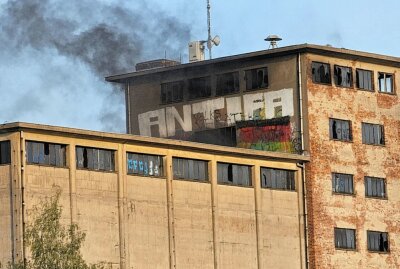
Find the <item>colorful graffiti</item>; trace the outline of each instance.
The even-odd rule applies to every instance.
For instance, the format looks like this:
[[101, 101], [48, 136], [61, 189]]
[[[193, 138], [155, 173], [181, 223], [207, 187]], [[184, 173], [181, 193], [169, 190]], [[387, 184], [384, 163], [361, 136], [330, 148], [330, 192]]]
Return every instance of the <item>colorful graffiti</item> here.
[[299, 153], [299, 141], [297, 132], [292, 126], [290, 122], [290, 117], [283, 117], [281, 118], [276, 118], [268, 120], [253, 120], [238, 122], [236, 123], [237, 133], [237, 146], [239, 147], [259, 150], [268, 151], [277, 151], [291, 153]]

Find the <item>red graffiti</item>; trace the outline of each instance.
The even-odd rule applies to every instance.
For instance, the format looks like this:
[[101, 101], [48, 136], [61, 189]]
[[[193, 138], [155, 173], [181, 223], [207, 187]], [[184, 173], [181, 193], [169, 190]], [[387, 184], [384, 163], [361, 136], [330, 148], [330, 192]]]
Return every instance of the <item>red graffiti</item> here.
[[290, 123], [286, 125], [281, 125], [263, 126], [247, 127], [238, 129], [238, 142], [252, 143], [256, 143], [261, 141], [268, 142], [287, 142], [291, 140], [291, 130]]

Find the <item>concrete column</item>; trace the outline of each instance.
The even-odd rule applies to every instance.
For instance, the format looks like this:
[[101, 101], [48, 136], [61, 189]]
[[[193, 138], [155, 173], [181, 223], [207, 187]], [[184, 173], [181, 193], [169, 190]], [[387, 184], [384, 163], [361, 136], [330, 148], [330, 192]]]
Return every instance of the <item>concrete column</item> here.
[[70, 207], [70, 211], [71, 223], [77, 223], [77, 203], [76, 176], [76, 147], [75, 143], [71, 142], [67, 147], [68, 148], [67, 159], [67, 164], [69, 168], [69, 181]]
[[125, 230], [126, 225], [125, 224], [125, 212], [124, 208], [126, 205], [125, 185], [126, 177], [126, 168], [124, 152], [125, 150], [124, 145], [118, 144], [118, 149], [116, 153], [116, 161], [118, 176], [118, 200], [119, 232], [119, 238], [120, 260], [120, 269], [126, 269], [126, 246], [125, 239], [126, 235]]
[[264, 268], [262, 262], [262, 250], [263, 246], [262, 237], [262, 207], [261, 190], [260, 171], [260, 167], [259, 165], [255, 165], [252, 169], [253, 181], [252, 183], [254, 188], [255, 206], [255, 211], [256, 229], [257, 251], [257, 261], [258, 267], [259, 269]]
[[175, 240], [174, 215], [173, 190], [172, 186], [173, 174], [172, 157], [169, 153], [165, 160], [166, 162], [166, 166], [164, 167], [167, 167], [166, 171], [167, 175], [166, 184], [167, 204], [168, 220], [169, 242], [170, 269], [175, 269], [176, 267], [176, 255]]
[[304, 186], [303, 181], [305, 180], [303, 172], [303, 168], [299, 168], [296, 174], [296, 183], [297, 187], [296, 189], [298, 197], [298, 205], [299, 205], [298, 209], [299, 215], [298, 213], [299, 219], [299, 238], [301, 262], [301, 268], [307, 268], [307, 262], [308, 264], [306, 251], [307, 245], [307, 241], [306, 237], [308, 236], [305, 231], [305, 210], [306, 210], [303, 199], [304, 191], [305, 191], [303, 187]]
[[218, 189], [217, 174], [217, 163], [214, 158], [214, 160], [210, 162], [209, 167], [209, 171], [210, 171], [209, 175], [209, 179], [211, 183], [211, 192], [212, 210], [212, 214], [213, 236], [213, 243], [214, 263], [214, 268], [217, 269], [218, 267], [219, 242], [218, 241], [218, 204], [217, 206], [218, 198], [218, 194], [217, 187]]

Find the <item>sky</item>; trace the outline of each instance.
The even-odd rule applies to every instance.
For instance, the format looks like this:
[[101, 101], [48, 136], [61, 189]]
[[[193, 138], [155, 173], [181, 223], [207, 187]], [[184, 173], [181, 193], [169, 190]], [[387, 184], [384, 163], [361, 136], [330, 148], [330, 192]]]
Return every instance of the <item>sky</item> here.
[[[125, 132], [125, 116], [124, 93], [120, 86], [105, 82], [104, 77], [109, 75], [134, 71], [134, 66], [137, 62], [167, 57], [188, 62], [188, 41], [207, 39], [207, 0], [4, 0], [0, 0], [0, 92], [2, 104], [0, 108], [0, 123], [20, 121], [112, 132]], [[311, 0], [210, 0], [212, 36], [219, 35], [221, 39], [220, 46], [212, 48], [213, 58], [267, 49], [268, 45], [264, 40], [269, 34], [278, 34], [283, 40], [278, 43], [280, 47], [304, 43], [325, 45], [400, 57], [400, 33], [397, 13], [400, 9], [400, 1], [392, 0], [373, 1], [369, 0], [335, 1]]]

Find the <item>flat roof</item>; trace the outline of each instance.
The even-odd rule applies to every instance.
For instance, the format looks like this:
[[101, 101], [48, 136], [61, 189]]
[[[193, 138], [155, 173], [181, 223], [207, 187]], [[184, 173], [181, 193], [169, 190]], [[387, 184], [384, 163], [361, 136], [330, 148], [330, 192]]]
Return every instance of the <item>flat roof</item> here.
[[310, 53], [354, 60], [359, 60], [367, 62], [391, 66], [400, 67], [400, 58], [396, 57], [364, 52], [342, 48], [336, 48], [329, 46], [325, 46], [309, 44], [299, 44], [301, 45], [296, 45], [277, 48], [230, 56], [190, 63], [187, 63], [169, 67], [165, 67], [121, 74], [118, 74], [105, 77], [105, 80], [110, 82], [123, 83], [126, 79], [130, 79], [141, 76], [145, 76], [164, 72], [168, 72], [188, 68], [210, 65], [224, 62], [235, 61], [247, 59], [264, 57], [266, 58], [270, 58], [301, 53]]
[[235, 156], [247, 158], [250, 157], [259, 159], [264, 158], [267, 160], [281, 160], [295, 162], [307, 162], [311, 159], [309, 156], [279, 152], [265, 151], [223, 146], [193, 142], [178, 140], [162, 138], [141, 136], [128, 134], [116, 133], [112, 133], [72, 128], [47, 125], [21, 122], [14, 122], [0, 125], [0, 133], [8, 133], [22, 131], [52, 135], [72, 137], [84, 139], [93, 139], [118, 143], [125, 143], [156, 146], [163, 148], [169, 148], [187, 150], [199, 151], [211, 154], [215, 153], [225, 155]]

